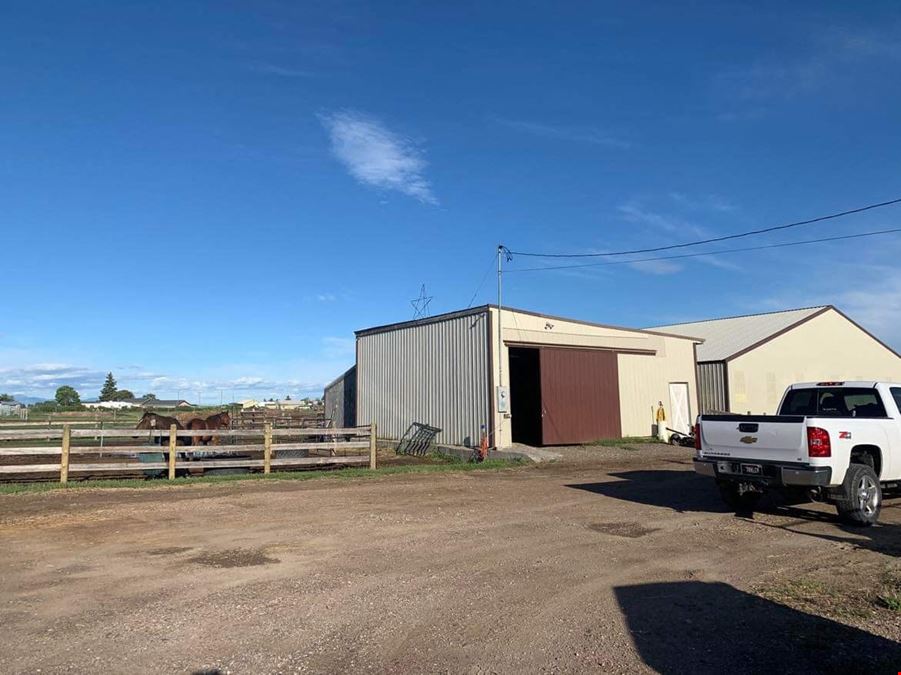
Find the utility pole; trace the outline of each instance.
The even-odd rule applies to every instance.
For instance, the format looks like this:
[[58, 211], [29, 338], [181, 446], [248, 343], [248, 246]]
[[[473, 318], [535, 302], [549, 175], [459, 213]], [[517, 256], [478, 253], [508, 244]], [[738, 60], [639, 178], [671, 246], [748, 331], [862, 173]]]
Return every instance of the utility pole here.
[[501, 356], [502, 344], [501, 318], [502, 312], [502, 263], [504, 248], [503, 244], [499, 244], [497, 250], [497, 295], [498, 317], [498, 330], [497, 335], [498, 357], [499, 376], [497, 386], [501, 386], [503, 375], [503, 360]]
[[500, 447], [501, 431], [505, 415], [509, 412], [508, 403], [508, 390], [503, 384], [503, 364], [502, 311], [502, 289], [503, 259], [507, 249], [503, 244], [499, 244], [497, 251], [497, 305], [498, 309], [497, 336], [498, 380], [494, 391], [495, 399], [495, 409], [498, 415], [498, 419], [494, 434], [494, 447]]

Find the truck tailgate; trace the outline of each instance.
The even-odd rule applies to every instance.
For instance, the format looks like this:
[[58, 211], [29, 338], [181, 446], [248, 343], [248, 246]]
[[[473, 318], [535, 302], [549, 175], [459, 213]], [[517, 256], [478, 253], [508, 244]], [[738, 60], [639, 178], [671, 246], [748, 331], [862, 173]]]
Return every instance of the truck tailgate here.
[[795, 463], [808, 461], [805, 418], [800, 416], [752, 416], [730, 415], [706, 415], [701, 417], [701, 456], [712, 458], [733, 458], [766, 461]]

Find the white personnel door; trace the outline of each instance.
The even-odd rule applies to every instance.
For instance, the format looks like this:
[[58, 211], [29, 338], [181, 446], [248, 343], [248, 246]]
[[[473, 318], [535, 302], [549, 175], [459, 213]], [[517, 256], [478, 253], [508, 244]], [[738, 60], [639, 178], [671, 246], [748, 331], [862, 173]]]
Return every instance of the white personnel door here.
[[683, 434], [688, 434], [691, 427], [691, 423], [689, 403], [689, 391], [687, 383], [669, 383], [670, 411], [670, 415], [667, 422], [667, 426], [671, 429]]

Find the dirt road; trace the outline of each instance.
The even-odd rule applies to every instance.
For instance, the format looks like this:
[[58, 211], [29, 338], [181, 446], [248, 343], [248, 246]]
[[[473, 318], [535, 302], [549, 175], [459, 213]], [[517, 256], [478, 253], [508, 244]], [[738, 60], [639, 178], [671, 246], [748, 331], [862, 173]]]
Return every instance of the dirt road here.
[[[874, 587], [897, 573], [901, 542], [901, 502], [888, 502], [882, 527], [858, 532], [837, 526], [828, 507], [778, 507], [749, 521], [724, 512], [710, 483], [690, 472], [690, 450], [657, 448], [652, 450], [583, 452], [579, 461], [535, 468], [346, 481], [256, 482], [138, 490], [76, 491], [0, 496], [0, 672], [476, 672], [757, 672], [769, 667], [784, 672], [862, 672], [875, 665], [901, 670], [901, 614], [881, 601]], [[849, 609], [841, 594], [861, 600]]]

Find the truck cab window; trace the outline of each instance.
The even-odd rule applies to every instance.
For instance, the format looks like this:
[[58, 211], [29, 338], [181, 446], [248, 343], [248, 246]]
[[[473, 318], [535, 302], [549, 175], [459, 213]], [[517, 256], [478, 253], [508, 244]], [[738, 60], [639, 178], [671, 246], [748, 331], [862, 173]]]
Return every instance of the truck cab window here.
[[[849, 418], [877, 418], [886, 417], [885, 408], [876, 390], [871, 388], [805, 388], [788, 391], [779, 414]], [[895, 397], [901, 396], [901, 388], [899, 388]]]
[[901, 387], [891, 387], [891, 393], [898, 409], [901, 411]]

